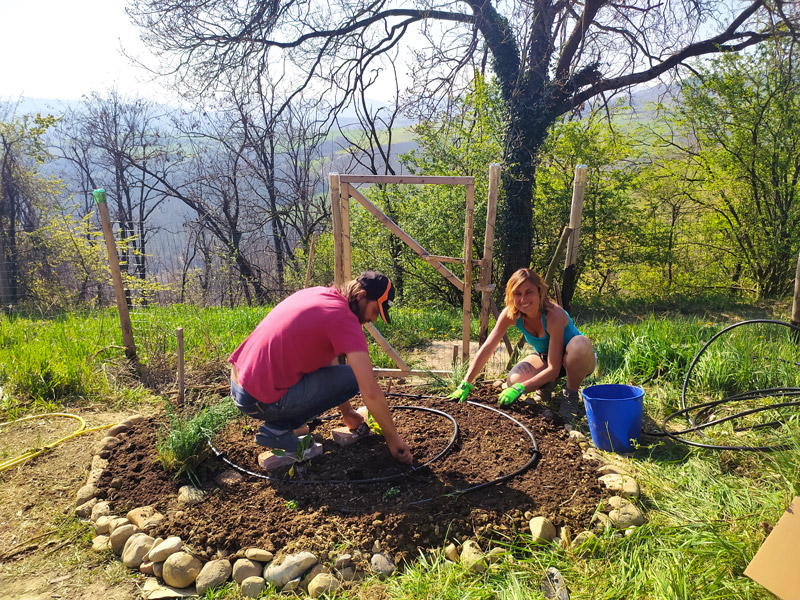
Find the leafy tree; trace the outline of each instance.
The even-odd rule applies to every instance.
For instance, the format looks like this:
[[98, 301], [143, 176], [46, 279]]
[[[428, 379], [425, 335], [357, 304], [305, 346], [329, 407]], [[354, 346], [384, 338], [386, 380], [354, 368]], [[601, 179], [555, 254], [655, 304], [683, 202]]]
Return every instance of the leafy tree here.
[[50, 115], [25, 115], [19, 118], [13, 115], [12, 107], [4, 105], [0, 120], [0, 300], [5, 304], [17, 304], [21, 298], [20, 281], [23, 271], [21, 267], [22, 255], [18, 237], [21, 232], [33, 232], [39, 225], [40, 208], [56, 190], [59, 182], [48, 179], [40, 173], [40, 167], [49, 157], [45, 142], [45, 134], [58, 120]]
[[[148, 173], [164, 173], [168, 168], [168, 149], [169, 137], [162, 131], [166, 116], [153, 103], [140, 98], [128, 99], [113, 90], [106, 95], [93, 94], [67, 113], [59, 127], [56, 152], [72, 168], [65, 173], [73, 185], [72, 191], [78, 197], [87, 199], [82, 215], [94, 210], [91, 200], [91, 190], [99, 188], [107, 189], [109, 210], [116, 228], [116, 238], [125, 242], [118, 245], [120, 265], [125, 273], [139, 282], [132, 282], [140, 292], [140, 301], [147, 303], [148, 243], [160, 228], [154, 221], [155, 213], [164, 200], [164, 194], [153, 188], [153, 179]], [[129, 305], [131, 302], [131, 287], [126, 287]]]
[[505, 277], [531, 260], [535, 171], [550, 125], [592, 99], [658, 78], [694, 57], [743, 49], [775, 36], [794, 33], [800, 15], [796, 4], [781, 0], [633, 1], [589, 0], [566, 2], [562, 0], [471, 0], [433, 4], [411, 0], [382, 0], [366, 4], [352, 0], [315, 3], [300, 0], [233, 3], [223, 0], [131, 0], [128, 12], [141, 28], [144, 41], [167, 61], [186, 86], [200, 92], [213, 91], [220, 81], [230, 78], [259, 76], [271, 63], [291, 59], [301, 75], [297, 90], [317, 95], [329, 93], [334, 113], [346, 104], [348, 96], [358, 92], [358, 84], [396, 59], [397, 49], [404, 43], [413, 51], [415, 86], [424, 107], [459, 90], [472, 79], [474, 71], [486, 72], [490, 67], [500, 84], [508, 115], [503, 154], [506, 205], [501, 234]]
[[730, 54], [697, 68], [697, 75], [684, 85], [675, 112], [681, 126], [678, 137], [669, 141], [682, 149], [686, 163], [686, 176], [692, 183], [687, 192], [695, 205], [704, 211], [710, 231], [709, 243], [715, 243], [722, 267], [733, 285], [748, 282], [762, 297], [776, 297], [790, 291], [796, 265], [797, 241], [800, 237], [800, 72], [797, 65], [796, 46], [772, 44], [751, 53]]

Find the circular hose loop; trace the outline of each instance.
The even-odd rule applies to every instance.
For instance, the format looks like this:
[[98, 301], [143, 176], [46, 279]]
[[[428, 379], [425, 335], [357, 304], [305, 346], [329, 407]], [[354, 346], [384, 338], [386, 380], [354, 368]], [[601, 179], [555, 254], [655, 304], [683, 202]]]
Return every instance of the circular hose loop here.
[[[769, 324], [787, 327], [800, 336], [800, 327], [783, 321], [768, 319], [753, 319], [739, 322], [724, 328], [709, 339], [692, 360], [685, 376], [681, 394], [681, 409], [667, 416], [662, 423], [661, 428], [664, 434], [677, 442], [705, 449], [767, 452], [787, 449], [790, 444], [780, 444], [760, 446], [739, 446], [702, 443], [689, 440], [680, 436], [708, 428], [715, 425], [767, 410], [779, 408], [800, 406], [800, 402], [793, 401], [776, 403], [745, 410], [722, 418], [698, 424], [692, 414], [724, 404], [745, 400], [770, 397], [800, 396], [800, 388], [774, 388], [744, 392], [723, 399], [687, 407], [686, 394], [692, 373], [699, 360], [712, 343], [725, 333], [742, 326], [756, 324]], [[689, 427], [678, 431], [668, 431], [667, 424], [672, 420], [683, 415], [689, 423]], [[781, 425], [777, 420], [772, 422], [737, 428], [733, 431], [742, 431]]]
[[429, 465], [441, 459], [453, 447], [458, 435], [458, 425], [454, 418], [446, 412], [427, 407], [415, 406], [390, 406], [392, 410], [397, 409], [418, 410], [433, 413], [448, 419], [453, 424], [453, 433], [446, 447], [438, 454], [424, 463], [413, 467], [407, 471], [388, 476], [365, 479], [298, 480], [294, 479], [287, 480], [282, 478], [270, 476], [262, 473], [256, 473], [232, 462], [212, 444], [210, 439], [207, 443], [217, 457], [236, 470], [251, 476], [275, 482], [316, 485], [327, 484], [367, 484], [387, 482], [407, 477], [425, 468]]
[[86, 421], [81, 417], [77, 415], [66, 413], [44, 413], [46, 414], [32, 415], [6, 422], [0, 423], [0, 427], [23, 421], [35, 419], [56, 417], [57, 418], [70, 418], [78, 420], [80, 424], [79, 428], [70, 434], [37, 450], [29, 450], [16, 457], [0, 463], [0, 472], [10, 468], [53, 449], [61, 443], [79, 435], [108, 428], [113, 425], [104, 425], [86, 429]]

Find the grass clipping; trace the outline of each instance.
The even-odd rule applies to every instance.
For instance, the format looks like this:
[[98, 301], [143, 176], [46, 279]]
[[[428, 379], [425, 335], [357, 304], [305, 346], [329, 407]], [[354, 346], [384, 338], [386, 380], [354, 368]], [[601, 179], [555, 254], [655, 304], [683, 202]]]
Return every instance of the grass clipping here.
[[175, 473], [176, 478], [185, 473], [190, 479], [194, 478], [196, 468], [204, 459], [209, 451], [208, 442], [214, 434], [239, 414], [233, 402], [224, 400], [212, 406], [201, 408], [198, 413], [192, 414], [187, 411], [181, 416], [173, 405], [167, 405], [167, 412], [169, 423], [169, 430], [164, 436], [164, 431], [159, 432], [156, 447], [159, 461], [166, 471]]

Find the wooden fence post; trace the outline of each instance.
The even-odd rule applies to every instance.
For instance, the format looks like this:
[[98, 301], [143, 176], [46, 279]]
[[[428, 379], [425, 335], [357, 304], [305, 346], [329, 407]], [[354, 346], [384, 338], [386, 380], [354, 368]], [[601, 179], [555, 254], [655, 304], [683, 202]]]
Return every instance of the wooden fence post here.
[[131, 359], [136, 357], [136, 350], [128, 308], [119, 265], [119, 260], [107, 205], [106, 193], [104, 189], [95, 189], [92, 194], [99, 212], [106, 245], [109, 263], [120, 321], [121, 330], [126, 356]]
[[500, 164], [493, 163], [489, 168], [489, 180], [483, 256], [480, 266], [481, 270], [478, 289], [481, 293], [481, 308], [479, 326], [479, 345], [483, 344], [488, 336], [488, 324], [491, 307], [491, 296], [492, 290], [491, 283], [493, 252], [493, 246], [495, 235], [496, 210], [500, 176]]
[[[794, 287], [793, 305], [792, 309], [791, 324], [800, 327], [800, 253], [798, 257]], [[793, 330], [795, 341], [800, 342], [800, 334]]]
[[576, 266], [580, 236], [581, 220], [587, 176], [587, 165], [578, 165], [575, 170], [575, 174], [569, 226], [572, 232], [568, 241], [562, 289], [562, 299], [564, 309], [569, 312], [576, 282]]
[[177, 360], [178, 364], [178, 405], [183, 407], [185, 395], [184, 368], [184, 332], [183, 328], [177, 328], [176, 331], [178, 358]]

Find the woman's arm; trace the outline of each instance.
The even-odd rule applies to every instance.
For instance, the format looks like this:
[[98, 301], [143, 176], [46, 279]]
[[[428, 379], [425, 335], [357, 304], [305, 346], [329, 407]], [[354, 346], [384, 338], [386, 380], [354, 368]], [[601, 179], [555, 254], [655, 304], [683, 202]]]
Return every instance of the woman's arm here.
[[548, 311], [545, 317], [547, 331], [550, 336], [547, 355], [547, 364], [544, 368], [529, 379], [521, 382], [525, 388], [526, 393], [535, 390], [557, 379], [561, 371], [564, 349], [564, 330], [568, 322], [567, 313], [559, 305], [552, 305]]

